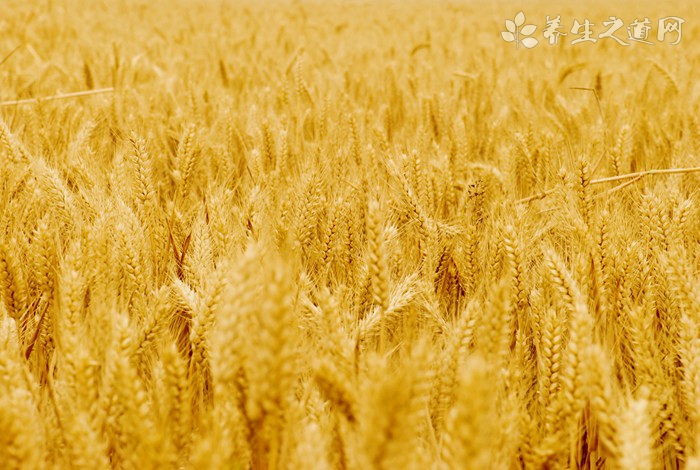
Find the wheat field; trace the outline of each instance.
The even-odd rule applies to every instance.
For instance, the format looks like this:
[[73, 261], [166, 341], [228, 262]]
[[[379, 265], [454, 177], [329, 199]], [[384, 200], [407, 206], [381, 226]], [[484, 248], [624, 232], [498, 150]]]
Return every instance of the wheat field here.
[[[5, 0], [0, 20], [0, 469], [700, 469], [700, 40], [697, 8], [689, 2], [497, 2], [455, 1]], [[574, 20], [594, 22], [595, 38], [611, 15], [652, 20], [651, 44], [617, 45], [611, 38], [572, 46]], [[507, 23], [521, 11], [536, 28], [534, 49], [506, 42]], [[684, 17], [681, 43], [656, 41], [657, 19], [667, 16]], [[546, 16], [561, 15], [564, 35], [552, 46], [542, 35]]]

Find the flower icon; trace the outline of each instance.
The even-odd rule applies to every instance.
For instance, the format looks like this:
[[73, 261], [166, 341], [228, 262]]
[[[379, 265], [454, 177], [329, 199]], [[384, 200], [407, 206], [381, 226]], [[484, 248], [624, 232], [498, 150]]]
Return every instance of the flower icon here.
[[506, 20], [505, 23], [507, 31], [500, 32], [502, 37], [506, 42], [516, 42], [516, 50], [521, 42], [528, 49], [536, 46], [539, 42], [536, 38], [526, 37], [521, 40], [520, 36], [529, 36], [535, 32], [538, 26], [534, 25], [523, 25], [525, 21], [525, 14], [521, 11], [515, 16], [514, 21]]

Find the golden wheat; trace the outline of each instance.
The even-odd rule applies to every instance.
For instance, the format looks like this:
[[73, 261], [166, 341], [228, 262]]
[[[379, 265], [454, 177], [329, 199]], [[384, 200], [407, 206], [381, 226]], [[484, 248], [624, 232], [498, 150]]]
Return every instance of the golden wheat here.
[[0, 22], [0, 421], [0, 469], [379, 469], [700, 468], [700, 131], [695, 10], [679, 2], [641, 2], [565, 4], [543, 0], [526, 5], [527, 20], [542, 26], [546, 15], [562, 15], [564, 25], [588, 18], [598, 26], [611, 15], [656, 19], [668, 14], [684, 17], [682, 43], [620, 47], [603, 37], [595, 44], [572, 45], [573, 31], [555, 47], [543, 42], [531, 50], [502, 41], [499, 31], [524, 5], [428, 0], [362, 2], [191, 0], [155, 1], [7, 0]]

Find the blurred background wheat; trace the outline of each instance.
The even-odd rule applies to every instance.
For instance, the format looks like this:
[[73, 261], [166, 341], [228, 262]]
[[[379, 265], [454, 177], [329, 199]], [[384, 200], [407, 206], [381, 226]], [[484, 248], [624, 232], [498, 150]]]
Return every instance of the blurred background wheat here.
[[[694, 4], [641, 2], [613, 3], [282, 1], [5, 0], [0, 23], [0, 469], [515, 469], [519, 468], [700, 469], [700, 223], [698, 216], [700, 149], [699, 17]], [[626, 20], [684, 17], [681, 43], [658, 42], [624, 47], [609, 39], [572, 46], [571, 24], [591, 20], [596, 36], [613, 14]], [[531, 50], [503, 41], [500, 32], [522, 10], [540, 43]], [[554, 47], [541, 36], [546, 16], [561, 15], [565, 37]]]

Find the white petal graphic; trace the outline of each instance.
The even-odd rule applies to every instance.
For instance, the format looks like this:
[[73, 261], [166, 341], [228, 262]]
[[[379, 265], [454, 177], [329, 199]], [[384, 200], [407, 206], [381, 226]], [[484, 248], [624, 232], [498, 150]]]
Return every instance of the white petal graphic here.
[[538, 26], [534, 25], [526, 25], [521, 29], [520, 34], [527, 36], [528, 36], [534, 33]]
[[529, 49], [536, 46], [537, 45], [539, 41], [537, 39], [533, 38], [526, 38], [521, 41], [524, 46]]
[[510, 32], [501, 32], [502, 38], [507, 42], [512, 42], [515, 40], [515, 36]]
[[524, 24], [525, 20], [525, 16], [523, 12], [523, 10], [516, 15], [515, 19], [515, 23], [518, 27]]
[[512, 33], [515, 33], [516, 31], [516, 27], [514, 22], [510, 20], [506, 20], [505, 22], [507, 30]]

